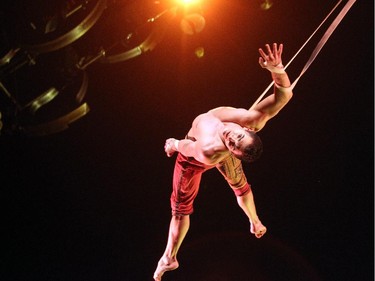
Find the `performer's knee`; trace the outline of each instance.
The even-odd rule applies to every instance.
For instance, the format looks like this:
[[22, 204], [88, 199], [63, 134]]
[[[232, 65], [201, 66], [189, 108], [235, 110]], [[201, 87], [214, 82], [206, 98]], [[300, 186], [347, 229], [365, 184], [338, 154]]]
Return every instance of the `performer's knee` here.
[[246, 184], [239, 188], [237, 187], [231, 186], [231, 187], [234, 192], [236, 196], [240, 197], [246, 195], [251, 189], [250, 185], [246, 181]]

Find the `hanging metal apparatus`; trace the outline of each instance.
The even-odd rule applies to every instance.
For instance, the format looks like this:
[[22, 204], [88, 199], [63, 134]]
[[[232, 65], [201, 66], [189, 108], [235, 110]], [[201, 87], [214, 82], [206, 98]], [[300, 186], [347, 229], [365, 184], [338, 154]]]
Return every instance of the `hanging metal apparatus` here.
[[[86, 102], [77, 102], [78, 105], [72, 110], [64, 114], [58, 116], [51, 120], [43, 122], [33, 125], [24, 125], [19, 129], [23, 134], [31, 136], [43, 136], [55, 133], [60, 132], [68, 128], [70, 124], [84, 116], [90, 111], [90, 108]], [[26, 106], [30, 108], [31, 113], [33, 113], [41, 107], [44, 102], [49, 102], [53, 100], [56, 96], [59, 91], [54, 88], [53, 87]], [[88, 77], [86, 72], [83, 72], [82, 78], [80, 86], [75, 94], [76, 99], [82, 99], [85, 95], [87, 91], [88, 87]]]
[[[142, 27], [147, 25], [150, 31], [144, 40], [139, 44], [131, 49], [121, 50], [114, 53], [114, 48], [119, 45], [122, 40], [116, 42], [106, 49], [101, 47], [97, 54], [81, 58], [81, 59], [77, 65], [77, 68], [82, 69], [86, 69], [90, 65], [98, 61], [101, 63], [117, 63], [126, 61], [134, 58], [154, 49], [162, 40], [169, 27], [176, 16], [177, 7], [173, 7], [175, 8], [168, 9], [159, 14], [154, 17], [148, 19], [146, 23]], [[133, 33], [129, 33], [126, 38], [129, 39], [132, 37]]]
[[[87, 13], [86, 17], [78, 23], [75, 27], [54, 39], [45, 42], [33, 44], [29, 44], [21, 45], [21, 48], [31, 53], [35, 53], [40, 54], [44, 53], [58, 50], [67, 46], [74, 42], [80, 38], [90, 30], [97, 22], [102, 15], [105, 10], [107, 6], [107, 1], [105, 0], [92, 1], [84, 0], [69, 9], [64, 9], [60, 17], [55, 16], [46, 24], [44, 29], [46, 33], [52, 33], [57, 30], [56, 26], [58, 21], [57, 18], [61, 18], [60, 21], [68, 21], [81, 11]], [[50, 31], [51, 28], [54, 31]]]
[[[16, 42], [9, 40], [5, 40], [9, 48], [0, 59], [0, 92], [5, 93], [6, 100], [1, 103], [2, 119], [2, 134], [12, 134], [43, 135], [59, 131], [66, 128], [71, 123], [86, 114], [89, 110], [88, 104], [83, 102], [88, 86], [88, 80], [87, 73], [81, 69], [69, 66], [52, 64], [45, 59], [51, 53], [55, 54], [48, 59], [53, 62], [56, 60], [61, 61], [68, 60], [71, 65], [74, 58], [65, 58], [66, 49], [71, 47], [72, 43], [83, 37], [98, 21], [107, 7], [107, 0], [91, 0], [71, 1], [67, 0], [51, 15], [40, 16], [39, 10], [44, 11], [41, 6], [26, 14], [31, 16], [27, 17], [24, 10], [20, 11], [20, 18], [25, 19], [13, 32], [20, 33]], [[28, 7], [34, 7], [32, 3], [27, 2]], [[45, 79], [46, 73], [52, 77]], [[81, 84], [77, 91], [76, 83]], [[48, 84], [43, 83], [46, 79]]]
[[[19, 9], [18, 4], [13, 6], [13, 12], [20, 12], [19, 18], [14, 17], [8, 31], [12, 40], [6, 40], [0, 49], [0, 94], [1, 134], [41, 136], [61, 131], [69, 127], [71, 123], [86, 115], [90, 110], [85, 98], [88, 88], [88, 75], [86, 70], [95, 63], [110, 64], [124, 62], [151, 51], [161, 42], [171, 26], [176, 23], [184, 8], [181, 3], [170, 8], [157, 6], [159, 12], [155, 12], [156, 6], [151, 7], [156, 16], [147, 15], [142, 21], [129, 30], [127, 24], [117, 37], [108, 40], [107, 36], [95, 36], [95, 32], [99, 30], [106, 35], [115, 35], [111, 32], [114, 27], [119, 28], [123, 22], [124, 18], [118, 18], [122, 21], [113, 22], [111, 16], [121, 14], [121, 10], [118, 5], [127, 9], [132, 5], [127, 18], [140, 15], [140, 13], [134, 13], [134, 9], [144, 9], [139, 0], [130, 1], [112, 0], [61, 0], [60, 5], [43, 2], [46, 7], [37, 7], [31, 2], [23, 2], [24, 7], [31, 9]], [[14, 29], [15, 25], [19, 28], [19, 32]], [[110, 20], [110, 24], [104, 20]]]

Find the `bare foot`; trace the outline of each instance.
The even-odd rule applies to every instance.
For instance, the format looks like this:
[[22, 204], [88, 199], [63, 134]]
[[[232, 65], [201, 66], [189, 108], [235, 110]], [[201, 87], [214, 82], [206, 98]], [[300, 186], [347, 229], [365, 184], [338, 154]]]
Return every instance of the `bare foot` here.
[[266, 233], [267, 229], [259, 220], [257, 223], [251, 223], [250, 232], [255, 235], [256, 238], [260, 238]]
[[163, 257], [159, 260], [158, 265], [153, 277], [155, 281], [161, 281], [162, 275], [167, 271], [171, 271], [177, 269], [179, 266], [177, 260], [170, 260], [170, 259], [166, 257]]

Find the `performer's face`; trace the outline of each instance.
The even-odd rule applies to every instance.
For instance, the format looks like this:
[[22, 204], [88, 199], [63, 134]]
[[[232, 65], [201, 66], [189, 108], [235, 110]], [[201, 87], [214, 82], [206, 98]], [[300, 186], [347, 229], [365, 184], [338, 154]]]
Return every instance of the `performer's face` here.
[[224, 133], [225, 141], [226, 145], [231, 152], [235, 155], [242, 155], [242, 150], [243, 152], [244, 148], [253, 143], [253, 138], [248, 134], [247, 129], [246, 129], [239, 126], [225, 132]]

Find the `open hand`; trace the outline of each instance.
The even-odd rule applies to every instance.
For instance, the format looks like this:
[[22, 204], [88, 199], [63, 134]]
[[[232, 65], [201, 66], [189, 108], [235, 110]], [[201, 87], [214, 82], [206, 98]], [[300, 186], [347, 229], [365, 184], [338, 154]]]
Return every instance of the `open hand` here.
[[283, 44], [280, 44], [278, 47], [276, 43], [273, 43], [273, 46], [272, 51], [269, 44], [265, 45], [266, 49], [264, 52], [262, 48], [259, 48], [259, 52], [261, 56], [260, 58], [259, 56], [259, 63], [262, 68], [265, 68], [272, 72], [279, 73], [284, 72], [284, 66], [282, 65], [282, 61], [281, 57], [283, 49]]

